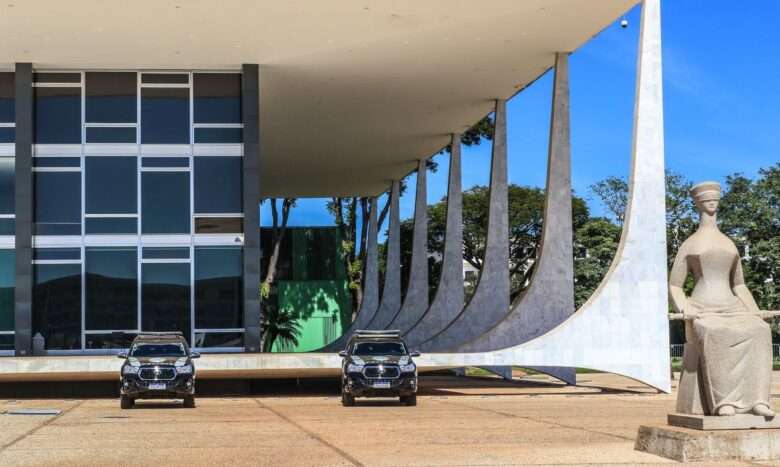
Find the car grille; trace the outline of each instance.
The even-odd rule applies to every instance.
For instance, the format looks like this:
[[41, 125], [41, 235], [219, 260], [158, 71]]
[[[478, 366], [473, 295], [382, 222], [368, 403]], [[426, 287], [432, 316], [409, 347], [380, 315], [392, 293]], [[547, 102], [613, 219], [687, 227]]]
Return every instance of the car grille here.
[[367, 365], [363, 372], [364, 377], [372, 379], [394, 379], [400, 377], [400, 371], [398, 366], [394, 365]]
[[170, 380], [174, 379], [176, 374], [174, 369], [171, 367], [151, 367], [147, 368], [142, 368], [139, 372], [139, 376], [142, 380], [153, 381], [166, 380]]

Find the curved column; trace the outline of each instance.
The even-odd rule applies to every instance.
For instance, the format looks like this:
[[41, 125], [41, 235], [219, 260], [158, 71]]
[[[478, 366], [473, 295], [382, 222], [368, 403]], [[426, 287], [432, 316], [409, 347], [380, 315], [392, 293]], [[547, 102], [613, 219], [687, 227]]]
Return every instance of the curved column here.
[[[469, 343], [459, 347], [458, 351], [471, 352], [497, 350], [526, 342], [549, 331], [569, 317], [574, 311], [573, 237], [569, 105], [568, 53], [556, 53], [548, 156], [548, 164], [542, 237], [534, 271], [529, 287], [513, 305], [511, 311], [507, 317], [486, 333]], [[575, 369], [535, 368], [572, 384], [576, 381]]]
[[400, 255], [400, 233], [399, 200], [400, 183], [396, 180], [392, 182], [392, 186], [390, 191], [389, 226], [387, 245], [386, 268], [382, 295], [378, 310], [366, 329], [373, 329], [378, 330], [385, 329], [399, 311], [401, 304]]
[[462, 191], [461, 168], [461, 151], [460, 134], [453, 134], [451, 141], [447, 198], [446, 227], [440, 280], [432, 302], [424, 315], [405, 332], [405, 339], [408, 345], [417, 346], [443, 329], [456, 318], [463, 308], [464, 300], [463, 273], [463, 253]]
[[660, 0], [643, 0], [634, 120], [632, 163], [626, 219], [616, 256], [604, 280], [590, 299], [569, 319], [548, 333], [521, 345], [492, 352], [448, 354], [430, 354], [418, 360], [418, 365], [441, 366], [465, 366], [506, 365], [584, 367], [623, 375], [665, 391], [670, 391], [666, 238], [662, 76], [661, 53]]
[[506, 100], [497, 100], [495, 110], [495, 125], [492, 155], [490, 182], [488, 226], [483, 267], [474, 294], [456, 319], [440, 332], [420, 345], [424, 351], [438, 351], [451, 350], [481, 335], [505, 317], [509, 310], [509, 293], [510, 287], [509, 272], [507, 159], [506, 124]]
[[364, 268], [363, 285], [363, 298], [355, 319], [348, 329], [338, 339], [318, 351], [338, 351], [343, 350], [349, 338], [355, 330], [364, 329], [375, 315], [379, 303], [378, 284], [377, 219], [378, 202], [376, 197], [372, 197], [369, 202], [369, 215], [368, 228], [366, 236], [366, 263]]
[[427, 198], [427, 172], [426, 159], [418, 162], [412, 247], [412, 254], [409, 271], [407, 291], [400, 310], [391, 323], [385, 326], [390, 329], [398, 329], [404, 332], [420, 319], [427, 309], [429, 304], [428, 255], [427, 241], [428, 231]]

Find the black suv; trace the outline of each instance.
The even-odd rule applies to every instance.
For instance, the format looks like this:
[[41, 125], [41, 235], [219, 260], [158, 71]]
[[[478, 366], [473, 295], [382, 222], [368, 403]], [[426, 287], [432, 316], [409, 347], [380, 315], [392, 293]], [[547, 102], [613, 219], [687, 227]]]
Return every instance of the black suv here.
[[195, 370], [192, 360], [201, 357], [198, 353], [190, 351], [186, 341], [181, 333], [141, 333], [134, 339], [128, 352], [119, 352], [118, 357], [125, 360], [121, 368], [121, 380], [120, 397], [122, 409], [132, 409], [136, 399], [153, 398], [182, 398], [185, 407], [191, 408], [195, 407]]
[[349, 340], [345, 350], [339, 353], [342, 358], [342, 405], [347, 406], [354, 406], [356, 397], [400, 397], [401, 403], [411, 406], [416, 405], [417, 382], [417, 369], [412, 359], [419, 356], [419, 352], [409, 352], [398, 331], [357, 331]]

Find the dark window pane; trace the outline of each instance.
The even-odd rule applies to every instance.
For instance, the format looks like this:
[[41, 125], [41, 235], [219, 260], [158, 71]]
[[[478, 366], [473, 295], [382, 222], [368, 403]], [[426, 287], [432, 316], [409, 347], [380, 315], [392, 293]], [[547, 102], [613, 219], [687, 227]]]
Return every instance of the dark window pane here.
[[6, 157], [0, 159], [0, 214], [14, 214], [15, 210], [15, 165], [14, 158]]
[[81, 235], [80, 221], [81, 217], [81, 172], [36, 172], [34, 176], [34, 218], [36, 235]]
[[142, 252], [143, 258], [146, 259], [190, 259], [190, 251], [189, 247], [145, 247]]
[[170, 168], [189, 167], [189, 159], [185, 157], [144, 157], [142, 160], [142, 167], [166, 168]]
[[0, 122], [6, 123], [15, 121], [15, 108], [14, 104], [15, 100], [15, 94], [14, 73], [3, 72], [5, 73], [0, 73]]
[[33, 305], [33, 334], [41, 333], [45, 340], [45, 348], [50, 349], [80, 349], [81, 345], [81, 264], [37, 264], [33, 266], [34, 274]]
[[38, 83], [80, 83], [81, 79], [80, 73], [33, 73], [33, 82]]
[[146, 263], [142, 265], [142, 331], [181, 331], [189, 342], [191, 329], [190, 314], [190, 263], [179, 263], [157, 264]]
[[0, 350], [14, 350], [15, 346], [15, 336], [11, 334], [4, 334], [0, 336]]
[[0, 218], [0, 235], [15, 235], [15, 219], [11, 218]]
[[195, 233], [203, 234], [218, 233], [243, 233], [243, 218], [237, 217], [231, 217], [227, 218], [221, 217], [195, 217]]
[[237, 213], [242, 212], [241, 178], [242, 162], [240, 157], [195, 157], [194, 161], [195, 191], [195, 213]]
[[190, 233], [190, 198], [189, 173], [183, 172], [170, 173], [160, 172], [144, 172], [142, 176], [142, 234], [161, 234]]
[[195, 255], [195, 327], [199, 329], [232, 328], [241, 328], [243, 324], [242, 277], [242, 249], [238, 247], [196, 247]]
[[137, 119], [137, 92], [136, 73], [128, 72], [90, 72], [85, 74], [85, 121], [91, 123], [135, 123]]
[[244, 333], [197, 333], [195, 339], [194, 347], [204, 348], [215, 347], [243, 347], [243, 341]]
[[0, 127], [0, 143], [15, 143], [15, 128], [9, 127]]
[[95, 334], [85, 334], [85, 349], [128, 349], [136, 335], [137, 334], [114, 332], [113, 333]]
[[80, 163], [80, 157], [33, 157], [33, 167], [68, 167], [79, 168], [81, 164]]
[[86, 143], [136, 143], [136, 128], [132, 127], [90, 127], [86, 129]]
[[34, 121], [35, 131], [35, 144], [81, 144], [81, 91], [79, 87], [63, 88], [34, 87], [35, 115]]
[[133, 214], [137, 212], [137, 159], [133, 157], [85, 157], [85, 193], [86, 213], [93, 214]]
[[194, 90], [194, 118], [196, 123], [241, 123], [241, 74], [223, 73], [196, 73], [193, 78]]
[[36, 260], [81, 260], [81, 253], [80, 248], [35, 248], [33, 258]]
[[85, 234], [137, 234], [137, 218], [96, 218], [90, 217], [85, 219]]
[[195, 143], [241, 143], [243, 130], [242, 128], [195, 128]]
[[137, 249], [133, 247], [109, 247], [107, 248], [86, 248], [85, 253], [85, 330], [114, 330], [137, 329]]
[[0, 251], [0, 331], [14, 331], [14, 313], [15, 301], [14, 296], [15, 274], [15, 250], [4, 249]]
[[189, 78], [188, 74], [176, 74], [154, 73], [142, 73], [142, 83], [147, 84], [189, 84]]
[[143, 88], [142, 93], [142, 113], [141, 140], [143, 144], [189, 144], [190, 138], [189, 89], [183, 88]]

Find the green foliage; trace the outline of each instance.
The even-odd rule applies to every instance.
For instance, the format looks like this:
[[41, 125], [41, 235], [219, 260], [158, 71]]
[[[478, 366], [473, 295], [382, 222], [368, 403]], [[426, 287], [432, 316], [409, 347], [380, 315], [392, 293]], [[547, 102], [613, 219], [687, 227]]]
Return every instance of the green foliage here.
[[297, 346], [301, 331], [301, 326], [292, 312], [275, 306], [271, 306], [264, 309], [261, 325], [263, 330], [262, 343], [263, 341], [263, 352], [271, 352], [274, 343], [278, 340], [291, 346]]
[[574, 244], [575, 306], [578, 308], [585, 303], [599, 285], [609, 268], [619, 243], [621, 232], [621, 228], [608, 219], [604, 218], [595, 218], [585, 222], [582, 226], [575, 231]]

